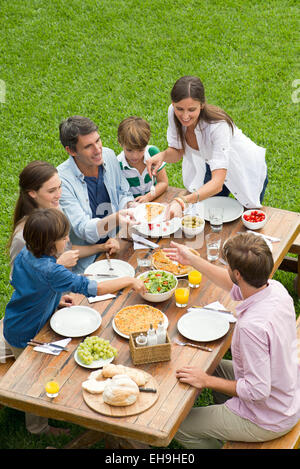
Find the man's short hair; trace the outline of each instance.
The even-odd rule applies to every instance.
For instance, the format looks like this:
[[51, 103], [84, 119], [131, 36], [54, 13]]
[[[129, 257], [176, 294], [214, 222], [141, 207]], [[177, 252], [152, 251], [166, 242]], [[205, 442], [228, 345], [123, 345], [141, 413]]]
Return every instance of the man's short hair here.
[[118, 131], [118, 142], [122, 147], [126, 147], [131, 150], [141, 150], [145, 148], [148, 144], [151, 136], [151, 131], [149, 123], [143, 119], [135, 116], [132, 116], [125, 119], [119, 124]]
[[245, 281], [250, 285], [256, 288], [259, 288], [267, 283], [273, 269], [274, 265], [273, 257], [268, 245], [263, 238], [252, 233], [243, 233], [228, 239], [223, 246], [223, 255], [232, 271], [238, 270]]
[[72, 116], [62, 121], [59, 126], [60, 141], [64, 147], [69, 147], [71, 150], [76, 151], [76, 146], [78, 139], [78, 135], [87, 135], [98, 130], [98, 126], [92, 121], [88, 118], [81, 116]]
[[56, 253], [55, 242], [61, 239], [68, 235], [70, 227], [68, 220], [62, 211], [58, 209], [51, 208], [49, 209], [35, 209], [28, 217], [24, 226], [23, 235], [27, 248], [34, 256], [39, 258], [43, 255], [55, 255]]

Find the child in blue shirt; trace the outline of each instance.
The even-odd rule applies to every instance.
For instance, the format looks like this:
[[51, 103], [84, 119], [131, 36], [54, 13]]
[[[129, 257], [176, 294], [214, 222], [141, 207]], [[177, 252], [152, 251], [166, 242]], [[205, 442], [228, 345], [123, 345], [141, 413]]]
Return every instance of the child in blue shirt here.
[[135, 202], [143, 203], [150, 202], [160, 196], [168, 188], [168, 180], [164, 162], [160, 167], [154, 179], [155, 193], [153, 194], [149, 191], [152, 185], [152, 181], [147, 169], [146, 162], [153, 156], [159, 152], [158, 148], [152, 145], [148, 145], [151, 133], [150, 126], [144, 119], [133, 116], [125, 119], [121, 122], [118, 128], [118, 141], [123, 150], [117, 157], [121, 168], [130, 186], [130, 190], [135, 198]]
[[87, 296], [95, 296], [113, 292], [131, 285], [137, 291], [144, 291], [144, 285], [139, 279], [125, 277], [99, 283], [82, 276], [73, 273], [61, 265], [56, 263], [56, 258], [63, 252], [68, 241], [69, 223], [65, 215], [59, 209], [37, 209], [30, 214], [25, 224], [23, 234], [26, 245], [15, 259], [11, 283], [14, 289], [11, 299], [7, 305], [4, 318], [4, 327], [3, 331], [5, 340], [11, 347], [15, 355], [23, 349], [30, 340], [34, 338], [55, 311], [58, 306], [69, 306], [73, 303], [69, 295], [62, 296], [63, 292], [69, 291]]

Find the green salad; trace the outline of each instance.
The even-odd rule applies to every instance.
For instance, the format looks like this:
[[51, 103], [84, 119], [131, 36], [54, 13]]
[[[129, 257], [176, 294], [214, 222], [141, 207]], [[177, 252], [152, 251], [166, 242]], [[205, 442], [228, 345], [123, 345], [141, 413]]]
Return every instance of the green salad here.
[[141, 277], [144, 281], [145, 287], [149, 293], [163, 293], [168, 291], [172, 289], [176, 284], [176, 278], [170, 273], [163, 271], [152, 271], [147, 274]]

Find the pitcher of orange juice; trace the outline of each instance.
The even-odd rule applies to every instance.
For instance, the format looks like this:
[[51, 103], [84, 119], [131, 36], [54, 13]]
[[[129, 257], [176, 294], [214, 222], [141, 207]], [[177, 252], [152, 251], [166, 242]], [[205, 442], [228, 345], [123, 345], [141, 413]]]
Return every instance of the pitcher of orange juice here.
[[176, 289], [175, 290], [175, 296], [176, 306], [179, 307], [186, 307], [188, 302], [189, 296], [189, 282], [186, 280], [178, 280], [178, 284]]

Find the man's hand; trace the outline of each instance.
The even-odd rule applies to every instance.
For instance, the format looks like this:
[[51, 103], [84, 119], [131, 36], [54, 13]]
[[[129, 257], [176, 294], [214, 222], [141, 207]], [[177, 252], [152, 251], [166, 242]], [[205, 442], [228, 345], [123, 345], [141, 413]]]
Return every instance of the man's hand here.
[[116, 253], [120, 251], [120, 245], [117, 239], [113, 238], [111, 238], [107, 240], [105, 244], [105, 250], [108, 251], [109, 255], [115, 254]]
[[194, 255], [189, 248], [181, 244], [176, 243], [172, 241], [170, 244], [170, 248], [164, 248], [163, 250], [165, 253], [171, 260], [179, 262], [180, 264], [187, 265], [191, 265], [192, 261], [192, 259]]
[[176, 371], [176, 376], [179, 380], [180, 382], [189, 384], [201, 390], [204, 388], [208, 387], [207, 382], [209, 375], [202, 370], [198, 367], [192, 366], [185, 366], [180, 369]]

